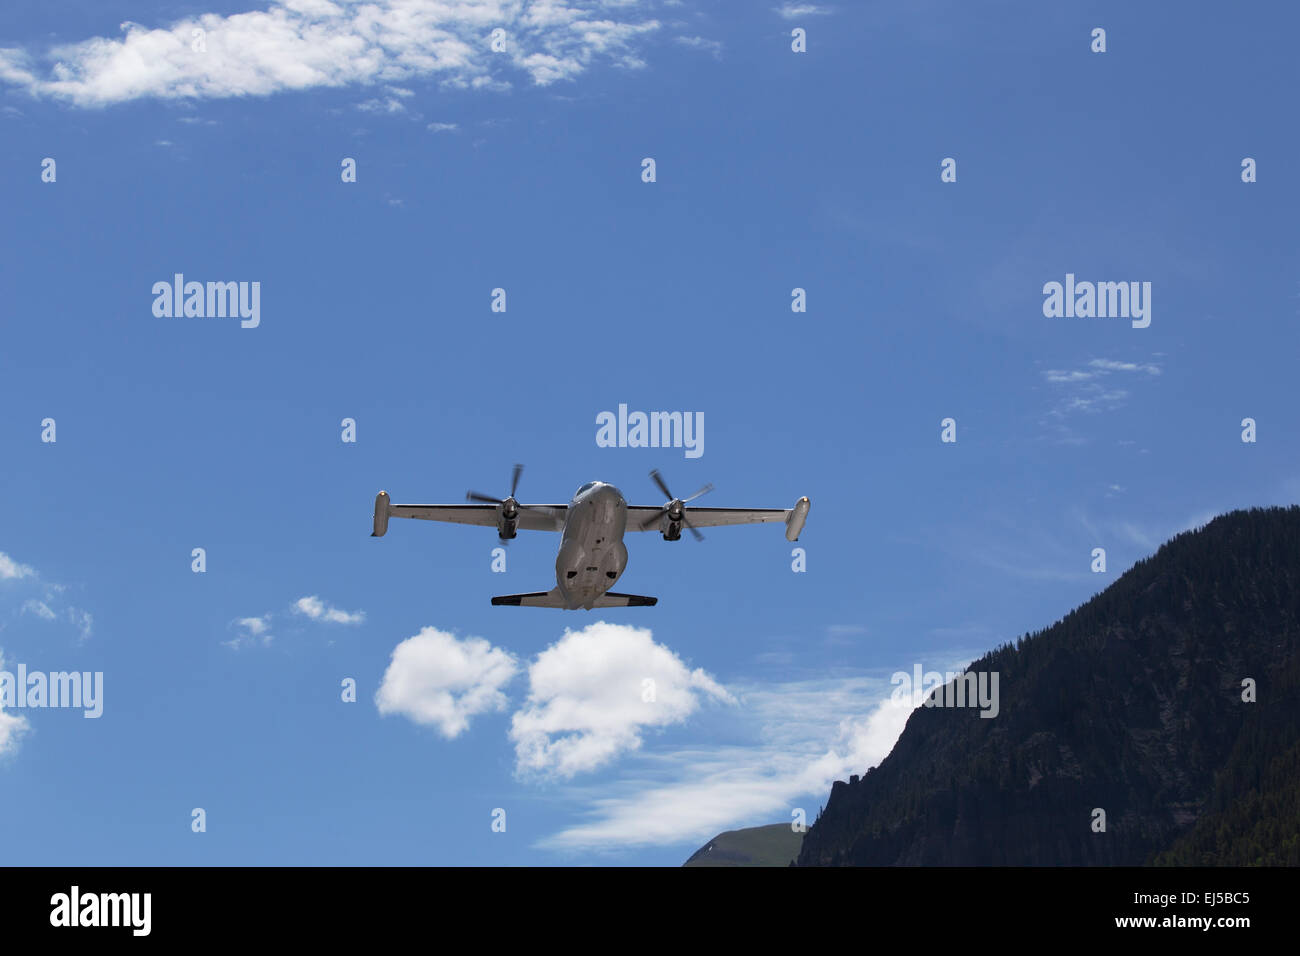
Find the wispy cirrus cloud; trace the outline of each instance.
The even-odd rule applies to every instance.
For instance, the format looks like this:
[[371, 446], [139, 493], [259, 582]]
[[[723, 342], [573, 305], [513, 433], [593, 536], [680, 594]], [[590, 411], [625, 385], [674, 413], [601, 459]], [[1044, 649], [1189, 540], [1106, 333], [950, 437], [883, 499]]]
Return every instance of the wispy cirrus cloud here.
[[1137, 363], [1103, 359], [1094, 359], [1089, 362], [1089, 367], [1099, 372], [1140, 372], [1157, 376], [1162, 373], [1161, 367], [1153, 363]]
[[383, 99], [372, 99], [361, 102], [355, 106], [358, 111], [391, 115], [405, 112], [406, 107], [399, 99], [390, 96]]
[[801, 808], [810, 821], [834, 780], [875, 767], [892, 748], [914, 708], [909, 699], [892, 700], [886, 676], [857, 675], [843, 678], [785, 682], [732, 684], [739, 704], [732, 713], [727, 736], [742, 742], [703, 743], [666, 752], [638, 754], [632, 767], [623, 769], [616, 781], [597, 785], [584, 819], [537, 842], [537, 847], [563, 851], [613, 850], [639, 846], [699, 843], [721, 831], [745, 825], [794, 820], [793, 813]]
[[1046, 369], [1041, 373], [1044, 381], [1053, 389], [1054, 399], [1042, 422], [1056, 440], [1064, 444], [1083, 444], [1086, 440], [1069, 424], [1068, 419], [1077, 414], [1092, 414], [1115, 411], [1125, 406], [1130, 398], [1135, 383], [1162, 375], [1162, 366], [1153, 362], [1130, 362], [1095, 357], [1082, 366]]
[[[273, 642], [272, 621], [278, 617], [276, 613], [269, 612], [261, 615], [246, 616], [232, 620], [229, 625], [235, 633], [231, 639], [220, 643], [234, 650], [255, 646], [268, 646]], [[361, 610], [349, 612], [334, 607], [315, 595], [301, 597], [289, 607], [289, 615], [293, 617], [304, 617], [314, 622], [345, 625], [359, 625], [365, 621], [365, 612]]]
[[721, 59], [722, 44], [720, 41], [708, 39], [700, 36], [676, 36], [673, 42], [681, 46], [711, 54], [716, 59]]
[[833, 12], [832, 8], [821, 4], [788, 2], [774, 10], [783, 19], [792, 20], [810, 16], [822, 16], [829, 15]]
[[15, 560], [5, 553], [0, 552], [0, 582], [16, 582], [7, 585], [5, 593], [14, 600], [15, 614], [22, 616], [30, 616], [45, 622], [67, 621], [75, 629], [80, 640], [86, 640], [93, 635], [93, 616], [88, 612], [76, 606], [66, 603], [65, 594], [68, 590], [66, 586], [46, 579], [33, 567]]
[[[458, 89], [505, 89], [516, 74], [540, 86], [576, 78], [599, 60], [634, 69], [645, 64], [638, 51], [641, 42], [660, 28], [655, 19], [612, 19], [623, 7], [599, 0], [272, 0], [262, 9], [233, 14], [203, 13], [159, 27], [123, 22], [120, 37], [95, 37], [49, 49], [0, 48], [0, 82], [83, 107], [100, 107], [141, 99], [206, 99], [269, 95], [289, 91], [399, 83], [406, 80], [428, 79]], [[387, 111], [396, 99], [377, 101]]]
[[319, 597], [313, 595], [303, 597], [297, 600], [293, 607], [294, 612], [305, 616], [314, 621], [351, 625], [359, 624], [365, 621], [365, 611], [346, 612], [323, 602]]
[[49, 606], [45, 601], [34, 599], [29, 599], [22, 605], [22, 613], [33, 614], [45, 620], [55, 620], [58, 616]]

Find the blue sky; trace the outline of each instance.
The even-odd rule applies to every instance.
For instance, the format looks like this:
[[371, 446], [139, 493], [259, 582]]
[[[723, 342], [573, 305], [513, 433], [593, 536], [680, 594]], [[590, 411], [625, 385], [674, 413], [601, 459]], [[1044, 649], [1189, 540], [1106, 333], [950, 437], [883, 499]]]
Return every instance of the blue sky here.
[[[908, 711], [889, 701], [892, 672], [951, 668], [1070, 611], [1172, 535], [1227, 509], [1300, 499], [1296, 414], [1296, 136], [1281, 107], [1295, 83], [1293, 10], [1182, 4], [1176, 16], [1123, 4], [1057, 5], [506, 2], [263, 2], [7, 4], [0, 12], [0, 180], [5, 185], [0, 278], [0, 650], [6, 670], [103, 672], [103, 716], [10, 706], [0, 710], [0, 839], [12, 864], [677, 864], [718, 830], [816, 815], [832, 780], [874, 765], [891, 746]], [[491, 572], [492, 530], [394, 520], [385, 539], [369, 538], [372, 498], [383, 487], [399, 502], [459, 502], [468, 488], [504, 495], [512, 462], [525, 462], [521, 500], [561, 503], [590, 478], [614, 482], [635, 505], [661, 503], [646, 473], [658, 467], [679, 496], [713, 481], [710, 506], [786, 507], [810, 495], [805, 574], [791, 571], [791, 546], [775, 526], [712, 529], [703, 543], [632, 534], [621, 591], [660, 596], [657, 608], [575, 612], [490, 607], [491, 595], [552, 587], [557, 535], [521, 532], [503, 574]], [[596, 415], [619, 407], [704, 413], [705, 451], [596, 447]], [[190, 280], [260, 282], [260, 322], [154, 316], [152, 286], [180, 272]], [[1151, 282], [1151, 320], [1044, 317], [1044, 283], [1081, 280]], [[630, 694], [649, 673], [661, 691], [652, 709]], [[1242, 158], [1257, 160], [1258, 182], [1242, 183]], [[957, 182], [939, 181], [943, 158], [957, 160]], [[1093, 548], [1106, 548], [1107, 572], [1090, 572]], [[1093, 28], [1107, 30], [1107, 52], [1090, 52]], [[340, 441], [342, 418], [356, 419], [357, 442]], [[344, 157], [357, 160], [357, 182], [340, 182]], [[793, 288], [806, 289], [807, 313], [791, 312]], [[791, 52], [792, 29], [806, 29], [807, 52]], [[957, 442], [939, 441], [945, 417], [956, 419]], [[490, 311], [492, 289], [506, 289], [507, 311]], [[642, 158], [655, 158], [657, 182], [641, 181]]]

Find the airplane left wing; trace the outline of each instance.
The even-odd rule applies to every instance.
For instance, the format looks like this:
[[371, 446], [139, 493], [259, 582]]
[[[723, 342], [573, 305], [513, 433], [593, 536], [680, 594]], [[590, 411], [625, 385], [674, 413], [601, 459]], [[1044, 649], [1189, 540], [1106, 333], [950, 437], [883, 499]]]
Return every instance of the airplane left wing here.
[[[801, 533], [810, 507], [810, 500], [803, 496], [792, 509], [763, 509], [717, 508], [690, 506], [682, 509], [689, 523], [697, 528], [762, 523], [785, 522], [787, 540], [795, 541]], [[660, 529], [660, 521], [651, 520], [664, 515], [663, 507], [628, 506], [627, 511], [627, 531], [647, 531]], [[649, 526], [642, 527], [649, 520]]]

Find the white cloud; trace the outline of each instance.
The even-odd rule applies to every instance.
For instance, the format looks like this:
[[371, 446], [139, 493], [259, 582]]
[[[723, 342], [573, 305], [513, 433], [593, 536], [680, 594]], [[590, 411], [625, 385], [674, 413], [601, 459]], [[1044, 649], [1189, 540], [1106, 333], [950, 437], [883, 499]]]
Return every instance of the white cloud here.
[[371, 99], [357, 104], [357, 109], [364, 112], [391, 114], [403, 113], [406, 109], [405, 104], [395, 97], [390, 96], [383, 99]]
[[676, 36], [673, 41], [679, 45], [709, 53], [716, 59], [720, 58], [722, 42], [708, 39], [698, 36]]
[[[99, 107], [143, 98], [190, 99], [256, 96], [314, 88], [397, 83], [426, 77], [456, 88], [501, 89], [510, 86], [500, 75], [510, 69], [523, 72], [534, 84], [545, 85], [579, 75], [601, 56], [622, 67], [642, 65], [634, 45], [660, 27], [657, 21], [625, 22], [596, 18], [610, 6], [597, 0], [481, 0], [336, 0], [271, 0], [266, 9], [228, 15], [205, 13], [158, 28], [123, 22], [120, 38], [95, 37], [39, 53], [17, 48], [0, 48], [0, 79], [38, 96], [50, 96], [84, 107]], [[499, 26], [507, 32], [506, 52], [493, 52], [489, 46], [491, 31]], [[204, 30], [204, 52], [194, 50], [194, 30]]]
[[815, 4], [786, 2], [783, 6], [775, 9], [778, 15], [787, 20], [791, 20], [803, 17], [828, 15], [832, 12], [831, 8]]
[[1047, 382], [1055, 384], [1088, 381], [1095, 377], [1096, 373], [1082, 370], [1047, 370], [1043, 373]]
[[1108, 371], [1123, 371], [1128, 372], [1141, 371], [1151, 375], [1160, 375], [1162, 371], [1160, 367], [1152, 363], [1135, 363], [1104, 359], [1092, 359], [1089, 364], [1093, 368]]
[[[1064, 385], [1074, 385], [1080, 383], [1094, 383], [1112, 373], [1119, 372], [1126, 373], [1141, 372], [1151, 376], [1159, 376], [1162, 372], [1161, 367], [1154, 363], [1138, 363], [1121, 361], [1110, 359], [1091, 359], [1085, 368], [1069, 369], [1048, 369], [1042, 373], [1045, 380], [1051, 384]], [[1085, 391], [1100, 391], [1104, 388], [1097, 383], [1085, 387]]]
[[641, 772], [626, 773], [606, 789], [612, 792], [595, 800], [588, 819], [538, 842], [542, 848], [578, 851], [701, 842], [723, 830], [746, 825], [792, 820], [792, 809], [802, 808], [811, 821], [833, 782], [876, 765], [890, 752], [914, 707], [908, 699], [892, 700], [885, 680], [860, 676], [740, 687], [740, 715], [754, 741], [741, 745], [696, 746], [671, 755], [646, 757]]
[[[6, 713], [0, 706], [0, 756], [6, 756], [16, 751], [19, 739], [30, 729], [27, 719], [20, 715], [16, 716]], [[0, 670], [4, 669], [5, 664], [3, 654], [0, 652]]]
[[453, 739], [468, 728], [470, 718], [479, 714], [504, 710], [508, 702], [502, 690], [519, 670], [515, 657], [479, 637], [460, 638], [432, 627], [424, 627], [419, 634], [398, 643], [374, 700], [381, 714], [400, 714], [419, 724], [434, 725], [446, 739]]
[[427, 129], [433, 132], [449, 132], [458, 130], [460, 126], [456, 123], [432, 122], [427, 125]]
[[0, 709], [0, 756], [4, 756], [16, 751], [19, 739], [30, 729], [26, 717], [11, 715]]
[[45, 621], [54, 621], [65, 617], [78, 629], [80, 640], [89, 639], [93, 630], [93, 619], [90, 613], [70, 605], [64, 605], [61, 597], [67, 589], [64, 585], [45, 580], [34, 568], [16, 562], [4, 553], [0, 553], [0, 580], [26, 580], [27, 584], [15, 586], [29, 594], [33, 591], [40, 591], [40, 597], [27, 597], [19, 606], [18, 614], [33, 615]]
[[22, 605], [22, 612], [34, 614], [45, 620], [54, 620], [57, 615], [44, 601], [33, 599], [29, 599]]
[[13, 579], [20, 579], [35, 575], [34, 568], [18, 563], [4, 553], [0, 551], [0, 580]]
[[[365, 612], [360, 610], [353, 612], [344, 611], [327, 604], [316, 595], [299, 598], [291, 607], [292, 613], [304, 616], [313, 621], [349, 625], [357, 625], [365, 621]], [[274, 614], [268, 613], [258, 616], [251, 616], [235, 619], [230, 626], [238, 629], [236, 636], [222, 644], [235, 650], [259, 644], [268, 646], [274, 638], [270, 631]]]
[[69, 620], [78, 628], [80, 639], [85, 640], [92, 636], [93, 630], [93, 616], [88, 612], [74, 607], [68, 609], [68, 614]]
[[363, 622], [365, 618], [365, 611], [347, 612], [327, 605], [314, 595], [300, 598], [292, 607], [295, 612], [306, 616], [315, 621], [323, 621], [341, 624], [358, 624]]
[[1053, 407], [1048, 410], [1042, 424], [1047, 425], [1061, 443], [1082, 444], [1086, 441], [1074, 431], [1067, 422], [1068, 418], [1076, 413], [1093, 414], [1118, 410], [1126, 405], [1131, 395], [1130, 389], [1114, 385], [1116, 379], [1128, 376], [1127, 381], [1133, 381], [1134, 372], [1140, 376], [1153, 377], [1163, 374], [1159, 364], [1130, 362], [1102, 358], [1089, 360], [1084, 367], [1072, 369], [1047, 369], [1042, 372], [1043, 379], [1053, 386], [1058, 396]]
[[1131, 393], [1126, 389], [1110, 389], [1094, 388], [1083, 394], [1079, 394], [1069, 397], [1059, 408], [1064, 412], [1081, 411], [1090, 413], [1102, 411], [1113, 411], [1123, 406]]
[[[541, 653], [529, 667], [530, 692], [524, 707], [513, 715], [510, 736], [516, 747], [516, 771], [524, 773], [534, 772], [564, 778], [597, 768], [625, 752], [640, 748], [644, 729], [682, 723], [695, 711], [704, 697], [735, 704], [733, 696], [701, 669], [690, 670], [672, 650], [654, 642], [650, 630], [600, 621], [578, 631], [567, 631], [559, 641]], [[644, 699], [648, 681], [653, 681], [653, 701]]]
[[273, 640], [273, 636], [270, 632], [271, 614], [258, 617], [249, 617], [241, 618], [231, 622], [231, 626], [239, 629], [239, 633], [229, 641], [220, 642], [234, 651], [260, 642], [263, 646], [269, 645]]

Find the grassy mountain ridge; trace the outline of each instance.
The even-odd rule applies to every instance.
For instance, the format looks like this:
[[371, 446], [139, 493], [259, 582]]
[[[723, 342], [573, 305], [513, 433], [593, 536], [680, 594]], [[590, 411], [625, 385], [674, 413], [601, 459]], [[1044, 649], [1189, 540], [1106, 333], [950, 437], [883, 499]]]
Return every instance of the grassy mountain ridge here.
[[683, 865], [691, 867], [755, 866], [787, 866], [798, 856], [803, 834], [794, 831], [788, 822], [722, 832], [694, 853]]
[[[1172, 539], [1102, 592], [1052, 626], [992, 651], [968, 669], [1000, 674], [1000, 714], [988, 720], [972, 708], [920, 708], [913, 713], [891, 754], [852, 786], [837, 780], [823, 814], [806, 834], [798, 861], [802, 865], [1136, 865], [1157, 862], [1275, 862], [1293, 858], [1300, 817], [1296, 810], [1295, 748], [1300, 742], [1300, 698], [1296, 664], [1300, 637], [1300, 506], [1234, 512]], [[1243, 703], [1243, 679], [1255, 681], [1257, 702]], [[1093, 832], [1093, 813], [1105, 811], [1106, 832]]]

